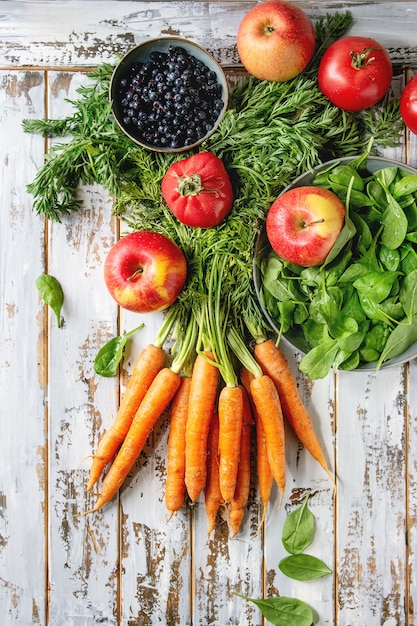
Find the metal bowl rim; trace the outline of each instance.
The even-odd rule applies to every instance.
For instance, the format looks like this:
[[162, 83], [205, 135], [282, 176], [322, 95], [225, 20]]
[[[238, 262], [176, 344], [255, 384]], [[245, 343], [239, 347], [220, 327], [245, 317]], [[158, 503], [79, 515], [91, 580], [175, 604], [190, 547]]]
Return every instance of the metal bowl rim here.
[[[119, 127], [126, 136], [137, 145], [155, 152], [170, 153], [178, 153], [192, 150], [200, 145], [212, 135], [217, 129], [225, 114], [228, 107], [229, 95], [226, 77], [222, 67], [212, 54], [206, 50], [203, 46], [191, 40], [178, 36], [162, 36], [144, 40], [133, 47], [123, 55], [117, 64], [111, 76], [109, 90], [109, 100], [112, 104], [112, 111], [114, 119]], [[165, 45], [171, 42], [188, 47], [192, 50], [197, 50], [215, 67], [218, 78], [222, 86], [223, 93], [222, 95], [224, 103], [223, 108], [219, 115], [217, 120], [208, 133], [194, 144], [185, 146], [178, 148], [166, 148], [153, 146], [131, 135], [118, 118], [115, 108], [115, 99], [113, 94], [115, 87], [115, 82], [121, 70], [129, 59], [142, 49], [163, 42]]]

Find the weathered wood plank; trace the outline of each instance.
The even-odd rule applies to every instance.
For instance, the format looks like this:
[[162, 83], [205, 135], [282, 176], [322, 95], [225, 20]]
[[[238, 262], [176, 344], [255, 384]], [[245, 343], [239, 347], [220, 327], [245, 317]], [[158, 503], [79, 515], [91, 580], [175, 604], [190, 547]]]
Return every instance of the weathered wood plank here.
[[[319, 624], [334, 623], [335, 619], [333, 598], [335, 581], [333, 576], [306, 583], [290, 579], [279, 570], [278, 563], [288, 555], [282, 544], [282, 528], [287, 515], [300, 506], [304, 498], [309, 494], [309, 507], [316, 519], [316, 528], [312, 544], [304, 552], [322, 559], [333, 570], [334, 566], [332, 557], [335, 549], [335, 521], [333, 504], [334, 490], [332, 482], [321, 467], [298, 441], [291, 430], [287, 427], [287, 486], [281, 509], [276, 511], [278, 500], [272, 503], [265, 530], [265, 547], [267, 574], [267, 596], [282, 595], [297, 598], [309, 604], [314, 611]], [[285, 348], [288, 361], [296, 378], [302, 400], [310, 414], [331, 471], [335, 472], [334, 443], [334, 433], [336, 414], [336, 398], [335, 379], [331, 374], [325, 379], [312, 383], [298, 371], [299, 354], [294, 354], [293, 350]]]
[[[236, 65], [235, 31], [244, 12], [254, 2], [71, 2], [42, 2], [0, 2], [0, 65], [10, 68], [1, 73], [0, 110], [2, 169], [1, 276], [2, 319], [1, 380], [2, 397], [1, 482], [0, 604], [5, 623], [74, 624], [202, 624], [259, 626], [262, 622], [258, 608], [233, 595], [235, 591], [254, 597], [282, 594], [298, 597], [314, 607], [318, 624], [412, 624], [417, 595], [415, 580], [416, 530], [416, 361], [375, 374], [341, 373], [313, 384], [298, 375], [301, 393], [312, 414], [328, 457], [340, 480], [334, 502], [328, 478], [288, 432], [288, 478], [283, 507], [277, 512], [278, 494], [274, 492], [263, 533], [256, 534], [260, 511], [255, 483], [241, 534], [230, 540], [225, 522], [209, 538], [203, 501], [191, 510], [188, 505], [169, 521], [164, 503], [168, 416], [163, 416], [122, 490], [100, 513], [80, 517], [96, 500], [85, 493], [89, 464], [100, 435], [112, 422], [125, 381], [141, 348], [155, 336], [162, 317], [144, 315], [145, 328], [135, 335], [125, 356], [121, 381], [95, 376], [92, 365], [96, 352], [109, 337], [137, 326], [140, 317], [118, 311], [103, 284], [102, 263], [119, 230], [111, 216], [111, 200], [97, 187], [82, 189], [83, 213], [46, 226], [32, 211], [24, 188], [42, 162], [44, 142], [40, 137], [21, 133], [21, 118], [44, 116], [45, 75], [40, 71], [17, 70], [18, 66], [56, 66], [63, 70], [47, 74], [49, 115], [63, 117], [77, 86], [85, 80], [83, 69], [114, 58], [145, 37], [171, 33], [197, 39], [226, 64]], [[416, 64], [415, 31], [417, 2], [300, 2], [314, 18], [330, 10], [352, 9], [356, 34], [372, 34], [388, 47], [398, 68], [392, 91], [398, 95], [402, 84], [401, 67]], [[280, 534], [286, 515], [298, 505], [307, 491], [312, 491], [310, 506], [317, 519], [316, 535], [309, 552], [322, 558], [335, 571], [331, 577], [309, 584], [289, 580], [279, 573], [278, 562], [284, 555]], [[58, 329], [53, 315], [41, 304], [34, 288], [35, 277], [45, 270], [58, 276], [64, 287], [63, 329]], [[386, 154], [417, 166], [416, 137], [407, 133], [405, 145]], [[296, 373], [298, 356], [288, 354]]]
[[[407, 568], [405, 523], [407, 512], [405, 506], [406, 501], [407, 397], [407, 368], [400, 365], [364, 375], [357, 373], [340, 373], [338, 377], [337, 464], [340, 477], [337, 506], [338, 512], [337, 545], [338, 575], [337, 600], [340, 619], [343, 623], [355, 623], [359, 618], [370, 624], [407, 624]], [[404, 146], [383, 151], [385, 155], [398, 161], [407, 162]], [[403, 76], [397, 76], [393, 82], [393, 97], [400, 95], [404, 82]], [[351, 398], [345, 403], [342, 398]]]
[[[417, 360], [413, 359], [408, 365], [408, 374], [406, 391], [408, 401], [405, 426], [406, 436], [404, 451], [406, 458], [407, 486], [407, 508], [404, 521], [406, 535], [407, 563], [408, 569], [406, 583], [406, 615], [410, 626], [414, 626], [417, 603], [417, 568], [416, 564], [417, 544], [417, 438]], [[407, 155], [407, 162], [417, 169], [417, 135], [407, 131], [406, 135]], [[411, 79], [415, 72], [407, 72], [407, 80]]]
[[[32, 2], [10, 1], [1, 0], [0, 5], [0, 14], [4, 16], [2, 20], [0, 51], [0, 66], [94, 66], [104, 61], [113, 61], [143, 39], [165, 35], [176, 35], [195, 40], [208, 48], [224, 65], [236, 65], [239, 61], [236, 46], [236, 33], [243, 14], [256, 3], [252, 1], [237, 2], [233, 0], [222, 2], [139, 2], [131, 1], [115, 2], [96, 0], [85, 2], [81, 0]], [[354, 18], [352, 31], [359, 35], [378, 33], [380, 42], [388, 48], [395, 64], [417, 64], [417, 47], [415, 41], [415, 25], [417, 21], [417, 2], [345, 2], [341, 0], [327, 0], [319, 3], [309, 0], [302, 2], [293, 2], [304, 8], [313, 19], [323, 16], [326, 12], [350, 10]]]
[[46, 442], [47, 390], [47, 357], [45, 311], [39, 300], [35, 284], [36, 278], [45, 271], [44, 222], [32, 213], [30, 196], [25, 191], [25, 185], [31, 181], [37, 169], [43, 163], [44, 141], [39, 137], [33, 137], [22, 132], [21, 123], [25, 117], [42, 117], [44, 113], [44, 79], [41, 72], [0, 72], [0, 98], [1, 168], [0, 191], [2, 212], [0, 234], [1, 267], [0, 280], [1, 303], [0, 314], [2, 332], [0, 352], [1, 424], [0, 451], [0, 602], [3, 618], [15, 623], [42, 624], [46, 621], [46, 597], [47, 509], [48, 505], [47, 476], [48, 451]]
[[[82, 215], [64, 217], [62, 223], [50, 222], [48, 234], [48, 270], [60, 280], [65, 296], [62, 329], [58, 328], [52, 318], [49, 324], [49, 462], [49, 565], [50, 587], [49, 608], [51, 625], [64, 622], [86, 624], [105, 619], [108, 624], [117, 623], [118, 560], [119, 552], [117, 505], [103, 514], [81, 516], [94, 502], [95, 498], [87, 498], [85, 490], [90, 456], [96, 447], [98, 435], [109, 423], [118, 401], [118, 379], [97, 379], [93, 369], [94, 356], [105, 341], [117, 333], [117, 306], [108, 296], [102, 273], [104, 255], [116, 238], [115, 219], [111, 216], [112, 200], [96, 186], [80, 189], [83, 206]], [[86, 76], [79, 73], [56, 73], [50, 72], [48, 95], [50, 117], [57, 118], [65, 116], [72, 107], [65, 99], [75, 97], [76, 88], [86, 80]]]
[[[191, 545], [189, 511], [185, 506], [170, 519], [165, 504], [165, 492], [167, 441], [169, 426], [169, 416], [168, 412], [160, 418], [121, 492], [121, 616], [122, 622], [137, 625], [150, 625], [164, 623], [176, 625], [189, 623], [190, 613], [191, 582], [189, 577], [191, 556]], [[122, 327], [127, 332], [143, 321], [145, 327], [132, 339], [131, 358], [124, 364], [128, 371], [140, 351], [146, 344], [154, 341], [163, 320], [163, 314], [153, 314], [139, 315], [125, 311], [122, 315]]]
[[400, 365], [366, 377], [353, 375], [339, 375], [339, 388], [343, 398], [350, 393], [355, 402], [339, 406], [338, 428], [339, 448], [338, 455], [340, 476], [338, 514], [338, 581], [337, 598], [339, 615], [342, 623], [355, 623], [363, 618], [367, 624], [396, 623], [405, 624], [405, 576], [406, 572], [405, 499], [405, 391], [405, 370]]

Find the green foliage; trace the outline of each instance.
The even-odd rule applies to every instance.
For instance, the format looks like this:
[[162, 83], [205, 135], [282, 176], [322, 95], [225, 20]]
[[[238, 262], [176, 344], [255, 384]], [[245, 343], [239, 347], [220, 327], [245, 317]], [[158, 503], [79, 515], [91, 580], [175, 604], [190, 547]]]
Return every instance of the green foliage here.
[[143, 322], [136, 328], [121, 336], [114, 337], [104, 344], [97, 354], [94, 361], [94, 369], [97, 374], [106, 377], [111, 377], [117, 375], [119, 365], [124, 353], [126, 345], [133, 334], [144, 326]]
[[61, 324], [60, 316], [61, 310], [64, 300], [64, 294], [60, 283], [53, 275], [43, 274], [36, 279], [36, 286], [41, 297], [45, 303], [49, 305], [55, 314], [58, 328], [60, 328]]
[[268, 622], [277, 626], [311, 626], [314, 621], [314, 615], [312, 609], [305, 603], [297, 599], [283, 596], [274, 597], [266, 599], [256, 599], [243, 596], [239, 596], [255, 604], [260, 610], [265, 618]]
[[315, 520], [314, 516], [308, 507], [308, 503], [309, 493], [304, 499], [302, 505], [290, 513], [285, 520], [282, 531], [282, 542], [285, 549], [291, 554], [298, 554], [304, 551], [311, 543], [315, 528]]

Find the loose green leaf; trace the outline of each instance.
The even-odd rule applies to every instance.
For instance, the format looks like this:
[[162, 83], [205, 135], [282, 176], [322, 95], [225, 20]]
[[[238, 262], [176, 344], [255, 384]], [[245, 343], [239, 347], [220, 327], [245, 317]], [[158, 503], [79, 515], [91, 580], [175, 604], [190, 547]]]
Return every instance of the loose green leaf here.
[[51, 307], [56, 316], [58, 329], [61, 327], [60, 313], [64, 300], [64, 294], [61, 286], [58, 280], [53, 275], [43, 274], [36, 279], [36, 286], [42, 299]]
[[303, 552], [311, 543], [315, 527], [315, 517], [307, 506], [309, 494], [303, 500], [302, 505], [288, 515], [284, 523], [282, 533], [282, 542], [285, 549], [292, 554], [297, 554]]
[[295, 580], [306, 581], [321, 578], [332, 573], [332, 572], [325, 563], [316, 557], [305, 554], [293, 554], [281, 560], [279, 564], [279, 569], [287, 576]]
[[235, 594], [255, 604], [261, 610], [262, 614], [268, 622], [277, 626], [311, 626], [314, 622], [314, 614], [311, 608], [305, 603], [297, 599], [283, 596], [274, 597], [266, 599], [258, 599], [250, 598], [239, 594]]
[[122, 358], [125, 347], [129, 339], [133, 334], [144, 326], [143, 322], [142, 324], [122, 336], [116, 336], [111, 339], [100, 349], [95, 358], [94, 363], [94, 369], [97, 374], [106, 377], [116, 376], [119, 364]]

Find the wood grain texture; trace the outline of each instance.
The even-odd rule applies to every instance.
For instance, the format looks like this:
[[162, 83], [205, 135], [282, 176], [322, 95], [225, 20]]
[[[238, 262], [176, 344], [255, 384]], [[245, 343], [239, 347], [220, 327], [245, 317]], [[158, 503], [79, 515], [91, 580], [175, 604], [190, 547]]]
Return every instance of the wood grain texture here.
[[[240, 62], [236, 48], [235, 35], [243, 14], [257, 3], [252, 1], [194, 2], [171, 1], [167, 2], [147, 2], [99, 0], [60, 0], [46, 0], [42, 2], [22, 0], [0, 0], [0, 15], [2, 22], [0, 52], [0, 66], [93, 66], [105, 60], [111, 61], [145, 39], [165, 35], [176, 35], [194, 40], [206, 47], [225, 65], [234, 66]], [[415, 40], [415, 25], [417, 21], [416, 2], [346, 2], [342, 0], [306, 1], [293, 3], [305, 9], [313, 20], [323, 16], [330, 11], [351, 9], [354, 17], [353, 29], [356, 34], [366, 36], [370, 33], [377, 33], [382, 44], [388, 48], [393, 60], [399, 64], [404, 63], [406, 54], [408, 63], [417, 64], [417, 46]]]
[[[258, 608], [238, 597], [235, 592], [256, 598], [280, 594], [298, 597], [313, 606], [317, 624], [340, 626], [413, 626], [417, 591], [416, 576], [417, 372], [415, 361], [376, 373], [336, 373], [313, 383], [298, 373], [299, 354], [286, 352], [330, 463], [339, 478], [336, 496], [327, 477], [289, 431], [287, 435], [287, 485], [281, 509], [277, 511], [278, 493], [274, 488], [263, 533], [257, 530], [262, 511], [254, 479], [241, 532], [231, 540], [223, 511], [213, 534], [208, 538], [203, 498], [168, 519], [164, 501], [168, 416], [162, 416], [118, 496], [96, 515], [84, 515], [95, 499], [85, 493], [91, 455], [101, 434], [110, 426], [137, 354], [157, 334], [163, 315], [139, 316], [118, 310], [106, 291], [102, 274], [103, 259], [123, 228], [112, 215], [112, 200], [98, 185], [79, 189], [83, 214], [65, 217], [60, 225], [34, 215], [26, 188], [43, 162], [46, 143], [41, 137], [21, 132], [23, 118], [62, 117], [68, 113], [77, 88], [87, 81], [86, 70], [103, 61], [112, 61], [142, 39], [162, 34], [177, 34], [205, 44], [226, 67], [231, 85], [242, 77], [234, 37], [242, 16], [254, 2], [166, 2], [33, 0], [0, 2], [0, 126], [1, 137], [0, 314], [2, 332], [0, 354], [0, 606], [3, 625], [88, 626], [97, 623], [121, 626], [208, 626], [264, 626]], [[329, 11], [352, 9], [355, 33], [372, 35], [388, 47], [396, 67], [391, 94], [396, 98], [416, 67], [417, 2], [307, 2], [296, 2], [315, 18]], [[277, 567], [285, 553], [280, 539], [284, 518], [300, 504], [307, 491], [318, 525], [309, 552], [323, 559], [334, 572], [329, 578], [305, 584], [284, 577]], [[108, 338], [136, 327], [142, 320], [145, 325], [130, 342], [119, 378], [99, 378], [93, 371], [94, 355]], [[59, 278], [65, 293], [61, 329], [36, 292], [35, 279], [44, 271]], [[417, 167], [417, 136], [405, 132], [403, 145], [385, 154]]]

